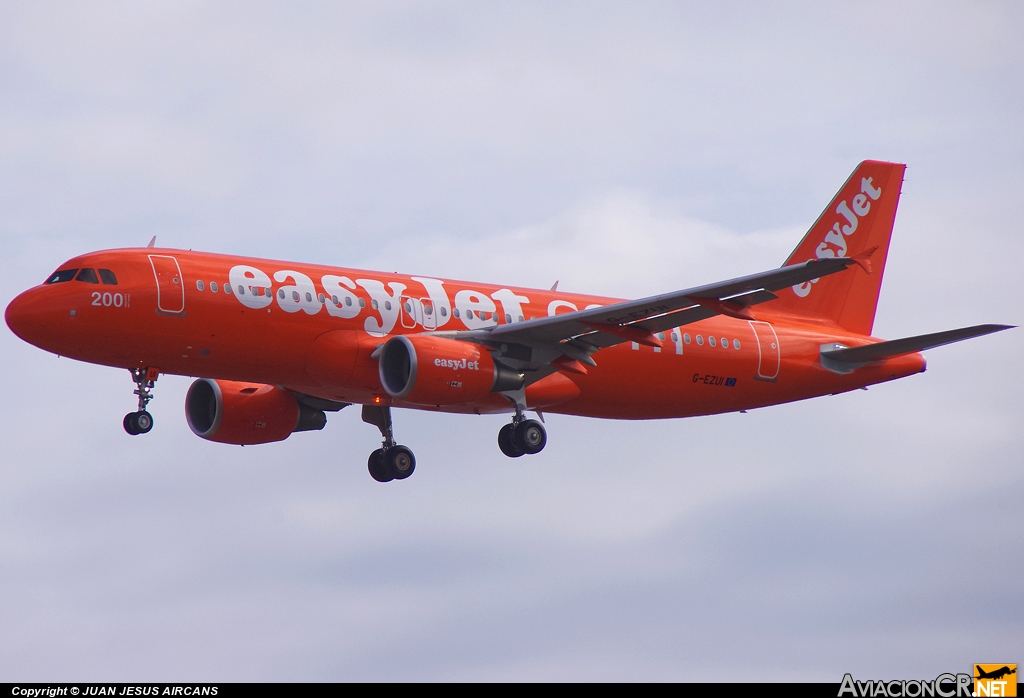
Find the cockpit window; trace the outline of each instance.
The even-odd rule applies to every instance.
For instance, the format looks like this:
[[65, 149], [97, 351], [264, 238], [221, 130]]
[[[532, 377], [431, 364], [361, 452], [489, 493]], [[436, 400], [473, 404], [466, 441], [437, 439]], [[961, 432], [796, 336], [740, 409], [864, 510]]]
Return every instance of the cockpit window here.
[[117, 279], [115, 275], [111, 270], [107, 269], [99, 269], [98, 272], [103, 284], [108, 285], [117, 285]]
[[78, 269], [66, 269], [64, 270], [59, 270], [49, 277], [45, 284], [51, 284], [67, 282], [73, 279], [78, 271]]
[[79, 281], [95, 284], [99, 283], [95, 270], [91, 268], [82, 268], [75, 278]]

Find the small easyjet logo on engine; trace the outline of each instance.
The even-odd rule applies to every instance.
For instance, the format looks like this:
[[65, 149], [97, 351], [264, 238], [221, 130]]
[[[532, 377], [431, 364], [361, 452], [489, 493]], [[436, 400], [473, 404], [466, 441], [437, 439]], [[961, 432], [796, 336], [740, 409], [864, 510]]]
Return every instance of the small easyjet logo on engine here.
[[479, 370], [479, 361], [468, 361], [465, 359], [457, 360], [434, 358], [434, 365], [440, 367], [450, 368], [454, 370], [466, 369], [469, 370]]

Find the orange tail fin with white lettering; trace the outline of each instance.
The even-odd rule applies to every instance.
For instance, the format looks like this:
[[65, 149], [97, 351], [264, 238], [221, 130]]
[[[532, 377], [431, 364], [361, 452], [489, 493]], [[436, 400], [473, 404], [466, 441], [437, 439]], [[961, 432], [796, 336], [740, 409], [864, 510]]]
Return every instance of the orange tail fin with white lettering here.
[[875, 161], [863, 161], [856, 169], [787, 260], [784, 266], [827, 257], [855, 257], [859, 265], [846, 271], [777, 292], [778, 300], [771, 302], [771, 306], [790, 313], [829, 319], [845, 329], [867, 335], [871, 333], [897, 207], [906, 165]]

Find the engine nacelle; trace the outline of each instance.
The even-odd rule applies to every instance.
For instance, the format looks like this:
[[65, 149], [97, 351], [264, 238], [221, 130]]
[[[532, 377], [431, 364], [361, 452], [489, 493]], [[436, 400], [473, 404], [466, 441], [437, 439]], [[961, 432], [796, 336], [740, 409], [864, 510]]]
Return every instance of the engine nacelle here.
[[383, 345], [379, 358], [379, 374], [382, 386], [390, 396], [410, 403], [424, 405], [454, 405], [486, 399], [489, 393], [522, 388], [524, 383], [523, 374], [495, 364], [489, 352], [482, 345], [425, 335], [395, 336]]
[[190, 429], [198, 436], [211, 441], [239, 445], [249, 445], [282, 441], [295, 431], [321, 430], [326, 423], [326, 413], [300, 404], [292, 392], [269, 385], [206, 379], [198, 379], [189, 388], [185, 403], [186, 418]]

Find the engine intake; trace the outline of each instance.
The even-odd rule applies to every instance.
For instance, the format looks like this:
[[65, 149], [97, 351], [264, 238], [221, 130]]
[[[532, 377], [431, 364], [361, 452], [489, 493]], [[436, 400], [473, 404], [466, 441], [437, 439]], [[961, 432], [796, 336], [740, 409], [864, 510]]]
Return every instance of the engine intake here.
[[489, 352], [481, 345], [427, 335], [400, 335], [392, 338], [383, 345], [379, 358], [379, 376], [384, 390], [391, 396], [413, 404], [430, 405], [450, 405], [464, 403], [486, 398], [489, 393], [523, 388], [525, 378], [523, 374], [495, 364]]
[[206, 379], [198, 379], [189, 388], [185, 402], [186, 419], [191, 430], [198, 436], [210, 441], [239, 445], [250, 445], [280, 441], [297, 431], [320, 430], [327, 424], [324, 411], [301, 405], [292, 392], [269, 385]]

